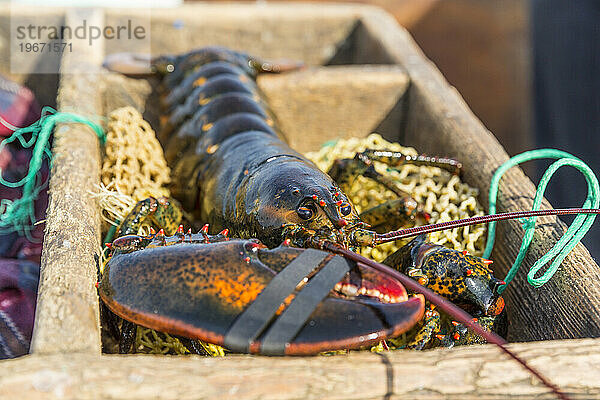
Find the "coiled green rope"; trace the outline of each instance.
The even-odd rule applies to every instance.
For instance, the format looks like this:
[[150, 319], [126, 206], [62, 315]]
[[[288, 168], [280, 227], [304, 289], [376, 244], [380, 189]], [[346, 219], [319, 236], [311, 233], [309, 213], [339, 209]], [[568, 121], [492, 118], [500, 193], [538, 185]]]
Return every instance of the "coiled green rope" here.
[[[563, 166], [571, 166], [580, 171], [585, 177], [588, 187], [588, 194], [582, 208], [597, 208], [600, 204], [600, 190], [597, 178], [591, 169], [580, 159], [566, 152], [553, 149], [539, 149], [525, 152], [511, 158], [496, 171], [491, 181], [489, 193], [489, 214], [496, 214], [496, 202], [500, 179], [507, 170], [523, 162], [542, 158], [559, 159], [546, 170], [536, 190], [532, 210], [539, 210], [545, 191], [546, 187], [554, 173]], [[579, 242], [587, 232], [596, 218], [596, 214], [579, 214], [559, 241], [553, 246], [551, 250], [537, 261], [530, 270], [527, 275], [528, 282], [535, 287], [540, 287], [549, 281], [567, 255]], [[498, 290], [499, 294], [503, 292], [516, 274], [532, 241], [537, 217], [531, 217], [523, 221], [525, 232], [519, 252], [505, 279], [506, 285], [502, 285]], [[486, 248], [483, 257], [489, 259], [494, 243], [496, 222], [490, 222], [488, 228], [488, 236]], [[535, 277], [536, 273], [553, 259], [552, 263], [540, 277]]]
[[[0, 143], [0, 152], [7, 145], [17, 139], [23, 148], [29, 148], [33, 146], [33, 150], [27, 174], [21, 179], [15, 182], [6, 181], [0, 168], [0, 184], [13, 188], [23, 187], [23, 193], [21, 198], [13, 200], [5, 199], [0, 200], [0, 233], [4, 234], [14, 232], [32, 239], [30, 234], [36, 222], [34, 202], [38, 195], [47, 185], [47, 180], [42, 181], [39, 175], [40, 168], [46, 160], [52, 167], [52, 155], [49, 140], [55, 126], [59, 123], [84, 123], [93, 129], [103, 145], [106, 139], [105, 134], [101, 126], [88, 119], [72, 113], [58, 112], [50, 107], [43, 107], [40, 120], [27, 127], [16, 129], [12, 135]], [[31, 133], [31, 138], [25, 138]], [[15, 127], [9, 127], [12, 131]]]

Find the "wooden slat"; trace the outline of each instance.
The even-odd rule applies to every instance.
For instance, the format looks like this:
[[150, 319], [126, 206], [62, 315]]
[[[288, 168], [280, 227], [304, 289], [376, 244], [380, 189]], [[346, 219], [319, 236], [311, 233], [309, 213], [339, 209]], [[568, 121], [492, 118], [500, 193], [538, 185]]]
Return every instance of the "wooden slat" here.
[[[480, 400], [510, 398], [527, 399], [555, 399], [548, 389], [517, 364], [491, 345], [431, 351], [399, 351], [376, 354], [365, 352], [329, 357], [272, 357], [230, 356], [223, 358], [144, 356], [97, 356], [86, 354], [57, 354], [46, 356], [30, 356], [22, 359], [2, 362], [0, 378], [0, 398], [56, 399], [60, 398], [81, 399], [109, 398], [114, 399], [266, 399], [290, 400], [295, 399], [471, 399]], [[600, 339], [588, 339], [518, 344], [509, 346], [574, 399], [600, 398]]]
[[[325, 141], [342, 138], [364, 137], [374, 131], [404, 95], [409, 85], [409, 78], [403, 69], [397, 66], [353, 66], [317, 67], [291, 73], [272, 75], [263, 75], [259, 77], [258, 84], [266, 96], [269, 106], [278, 118], [280, 127], [291, 147], [300, 152], [317, 151]], [[400, 128], [396, 126], [396, 135]]]
[[[250, 53], [255, 56], [276, 59], [302, 60], [309, 65], [320, 65], [327, 61], [336, 51], [337, 46], [345, 39], [353, 28], [361, 8], [343, 6], [334, 4], [323, 4], [316, 7], [294, 4], [268, 3], [270, 4], [242, 3], [223, 5], [207, 2], [205, 3], [188, 3], [180, 7], [153, 11], [151, 17], [151, 50], [153, 54], [174, 54], [183, 53], [200, 47], [220, 45]], [[108, 25], [126, 22], [128, 15], [144, 13], [140, 11], [109, 7], [106, 11], [106, 21]], [[119, 46], [119, 41], [110, 41], [107, 45], [107, 53], [112, 53], [130, 50]]]
[[[463, 161], [465, 181], [471, 185], [480, 188], [480, 199], [487, 208], [487, 195], [492, 174], [509, 157], [492, 134], [474, 116], [456, 90], [451, 88], [433, 64], [427, 61], [408, 33], [397, 25], [389, 15], [374, 8], [363, 17], [363, 48], [386, 53], [394, 61], [405, 67], [411, 79], [407, 127], [404, 142], [425, 152], [455, 157]], [[539, 219], [533, 244], [518, 275], [505, 293], [509, 318], [509, 340], [524, 341], [566, 338], [599, 337], [600, 331], [600, 269], [583, 245], [579, 244], [564, 261], [552, 280], [541, 288], [535, 289], [526, 283], [526, 271], [560, 238], [566, 226], [552, 217]], [[498, 212], [530, 209], [534, 193], [534, 186], [519, 168], [513, 168], [504, 177], [501, 184], [498, 202]], [[493, 258], [497, 276], [504, 276], [515, 258], [523, 236], [523, 230], [518, 220], [500, 224]], [[547, 209], [550, 205], [546, 200], [542, 207]]]
[[[83, 352], [97, 354], [101, 352], [98, 297], [95, 289], [97, 261], [100, 245], [100, 220], [98, 207], [89, 194], [99, 181], [99, 144], [95, 133], [84, 124], [61, 124], [55, 131], [53, 154], [54, 162], [49, 185], [50, 200], [47, 212], [45, 239], [41, 263], [41, 274], [31, 351], [38, 354]], [[72, 112], [98, 121], [98, 116], [102, 114], [100, 92], [98, 85], [103, 50], [99, 43], [89, 47], [85, 40], [74, 40], [72, 54], [67, 53], [63, 60], [58, 103], [59, 111]], [[67, 12], [67, 26], [79, 26], [84, 17], [89, 25], [102, 26], [103, 18], [101, 11], [87, 10], [80, 13], [76, 10]]]

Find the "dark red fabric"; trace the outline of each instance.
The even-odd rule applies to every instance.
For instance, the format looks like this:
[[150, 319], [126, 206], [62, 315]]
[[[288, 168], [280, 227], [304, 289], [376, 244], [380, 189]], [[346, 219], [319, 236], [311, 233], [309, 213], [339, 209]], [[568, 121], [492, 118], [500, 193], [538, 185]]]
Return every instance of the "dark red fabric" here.
[[[30, 125], [39, 119], [40, 113], [40, 108], [33, 93], [27, 88], [5, 78], [0, 75], [0, 116], [6, 121], [16, 127], [24, 127]], [[0, 123], [0, 137], [6, 137], [13, 133], [12, 131]]]
[[[42, 223], [35, 226], [31, 233], [32, 241], [26, 237], [15, 233], [4, 234], [0, 233], [0, 257], [5, 258], [11, 258], [26, 259], [39, 264], [41, 254], [44, 224]], [[5, 180], [15, 182], [21, 179], [26, 175], [31, 157], [31, 150], [19, 148], [12, 145], [17, 142], [13, 142], [9, 146], [5, 146], [0, 153], [0, 169], [2, 169], [2, 175]], [[44, 219], [48, 201], [47, 193], [45, 189], [40, 194], [35, 203], [36, 222]], [[5, 199], [14, 200], [22, 197], [22, 188], [11, 188], [0, 184], [0, 200]], [[41, 181], [47, 181], [49, 172], [48, 168], [45, 164], [41, 170], [38, 178]]]
[[32, 334], [37, 292], [39, 273], [39, 264], [25, 260], [0, 258], [0, 359], [16, 357], [22, 355], [27, 354]]
[[[38, 224], [30, 234], [31, 238], [15, 233], [0, 233], [0, 359], [16, 357], [28, 353], [32, 333], [35, 310], [44, 224]], [[0, 117], [18, 127], [29, 126], [40, 117], [40, 109], [30, 90], [0, 77]], [[33, 149], [22, 149], [18, 141], [14, 141], [3, 148], [0, 152], [0, 168], [4, 179], [13, 183], [27, 175]], [[14, 200], [22, 197], [22, 188], [11, 188], [0, 184], [0, 200]], [[45, 189], [35, 202], [36, 221], [44, 219], [48, 198]], [[11, 135], [12, 131], [0, 124], [0, 141]], [[44, 165], [37, 179], [47, 181], [49, 172], [47, 165]]]

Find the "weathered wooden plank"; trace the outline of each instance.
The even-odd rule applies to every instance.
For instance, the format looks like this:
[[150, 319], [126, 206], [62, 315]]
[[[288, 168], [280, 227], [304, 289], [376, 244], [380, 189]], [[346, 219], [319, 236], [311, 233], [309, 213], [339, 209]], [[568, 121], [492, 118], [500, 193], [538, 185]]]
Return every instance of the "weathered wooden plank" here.
[[[447, 350], [386, 352], [380, 355], [366, 352], [330, 357], [272, 357], [229, 356], [222, 358], [143, 356], [96, 356], [89, 354], [57, 354], [45, 356], [29, 356], [19, 360], [3, 361], [0, 377], [0, 398], [56, 399], [60, 398], [77, 399], [109, 398], [114, 399], [256, 399], [405, 399], [409, 398], [432, 399], [495, 399], [511, 397], [522, 399], [555, 399], [549, 390], [492, 345]], [[600, 341], [595, 339], [516, 344], [509, 346], [575, 399], [600, 398]]]
[[[89, 194], [99, 181], [99, 144], [95, 133], [84, 124], [61, 124], [56, 128], [53, 149], [54, 158], [49, 187], [50, 196], [46, 223], [45, 240], [41, 263], [41, 273], [35, 323], [31, 348], [32, 353], [67, 353], [77, 352], [100, 353], [99, 305], [95, 287], [100, 241], [100, 219], [98, 207]], [[73, 42], [74, 53], [64, 55], [58, 101], [59, 111], [72, 112], [99, 121], [98, 116], [102, 115], [99, 82], [99, 76], [103, 50], [100, 45], [88, 46], [85, 40]], [[88, 24], [102, 26], [102, 12], [90, 10], [82, 11], [72, 10], [67, 13], [67, 25], [76, 26], [85, 18]]]
[[[277, 75], [264, 75], [259, 77], [258, 84], [265, 94], [270, 107], [278, 118], [280, 127], [284, 133], [291, 147], [301, 152], [316, 151], [325, 141], [340, 138], [363, 137], [374, 131], [401, 99], [409, 84], [409, 78], [402, 68], [395, 66], [341, 66], [313, 68], [292, 73]], [[399, 129], [397, 126], [396, 137]]]
[[[472, 113], [458, 93], [451, 88], [433, 64], [427, 61], [408, 33], [399, 27], [389, 15], [377, 9], [371, 9], [363, 18], [362, 33], [363, 47], [372, 52], [384, 52], [392, 60], [406, 68], [411, 79], [408, 117], [404, 142], [432, 154], [442, 154], [460, 159], [463, 163], [466, 182], [481, 189], [480, 199], [487, 207], [487, 195], [492, 174], [498, 166], [508, 159], [507, 154], [495, 138]], [[533, 244], [521, 270], [505, 294], [510, 322], [509, 339], [519, 341], [600, 336], [600, 274], [600, 269], [583, 245], [578, 245], [564, 261], [552, 280], [540, 289], [534, 289], [526, 283], [526, 270], [555, 243], [565, 230], [565, 225], [553, 217], [539, 219]], [[514, 168], [507, 173], [502, 181], [498, 201], [498, 212], [530, 209], [534, 193], [533, 185], [520, 169]], [[492, 256], [497, 276], [504, 276], [517, 254], [523, 233], [520, 221], [500, 223], [495, 250]], [[549, 208], [549, 202], [544, 202], [542, 207]]]
[[[360, 8], [331, 4], [322, 4], [317, 7], [294, 4], [260, 4], [254, 3], [222, 5], [211, 3], [197, 3], [171, 9], [163, 9], [152, 12], [151, 19], [151, 50], [153, 54], [182, 53], [199, 47], [221, 45], [271, 59], [284, 58], [294, 60], [302, 60], [309, 65], [319, 65], [324, 63], [335, 53], [338, 46], [353, 28], [360, 12]], [[117, 9], [106, 9], [106, 23], [115, 25], [120, 21], [127, 21], [128, 15], [135, 14], [140, 15], [139, 10]], [[107, 53], [111, 53], [130, 50], [120, 47], [118, 40], [107, 44]]]

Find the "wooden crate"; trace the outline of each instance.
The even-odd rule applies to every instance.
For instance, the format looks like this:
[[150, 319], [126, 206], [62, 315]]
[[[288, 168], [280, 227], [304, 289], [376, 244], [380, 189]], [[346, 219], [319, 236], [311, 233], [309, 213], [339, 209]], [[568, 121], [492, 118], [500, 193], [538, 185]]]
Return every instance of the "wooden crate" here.
[[[520, 397], [552, 398], [547, 390], [491, 345], [421, 352], [399, 351], [384, 354], [354, 353], [348, 356], [278, 358], [235, 356], [223, 358], [131, 356], [101, 355], [97, 294], [95, 288], [98, 249], [100, 245], [99, 211], [89, 195], [99, 178], [100, 147], [95, 136], [86, 126], [71, 124], [58, 127], [54, 145], [55, 161], [50, 184], [50, 200], [35, 328], [30, 357], [0, 362], [0, 397], [13, 398], [239, 398], [400, 398], [498, 398], [509, 394]], [[303, 59], [313, 70], [260, 78], [259, 82], [294, 146], [302, 151], [312, 149], [322, 140], [339, 136], [364, 136], [374, 130], [426, 153], [456, 157], [465, 164], [464, 181], [481, 189], [480, 201], [485, 205], [491, 174], [508, 157], [493, 135], [475, 118], [461, 98], [390, 16], [376, 8], [355, 5], [197, 4], [152, 13], [152, 51], [176, 53], [211, 44], [227, 45], [267, 58]], [[520, 272], [505, 294], [510, 322], [509, 337], [511, 341], [600, 337], [599, 268], [581, 244], [565, 260], [552, 281], [536, 291], [525, 284], [525, 272]], [[121, 50], [97, 45], [84, 54], [66, 55], [60, 62], [81, 73], [61, 74], [57, 105], [61, 111], [72, 111], [99, 120], [113, 109], [125, 105], [142, 106], [149, 102], [147, 84], [105, 72], [100, 66], [105, 53]], [[574, 397], [587, 398], [600, 395], [600, 342], [594, 338], [515, 344], [511, 347]], [[498, 211], [528, 210], [533, 196], [533, 186], [520, 169], [513, 169], [502, 181]], [[497, 275], [503, 277], [517, 252], [523, 231], [518, 221], [501, 224], [493, 257]], [[523, 268], [530, 265], [564, 233], [564, 225], [551, 218], [544, 219]], [[128, 17], [134, 10], [88, 10], [88, 22], [98, 24]], [[52, 11], [68, 21], [74, 17], [71, 10]], [[9, 9], [0, 8], [0, 19], [8, 20]], [[26, 7], [13, 12], [41, 12]], [[44, 82], [33, 88], [42, 92]], [[307, 141], [297, 140], [299, 131]]]

